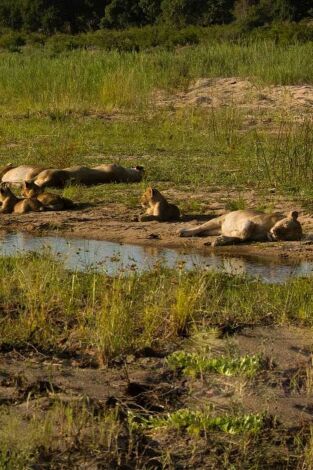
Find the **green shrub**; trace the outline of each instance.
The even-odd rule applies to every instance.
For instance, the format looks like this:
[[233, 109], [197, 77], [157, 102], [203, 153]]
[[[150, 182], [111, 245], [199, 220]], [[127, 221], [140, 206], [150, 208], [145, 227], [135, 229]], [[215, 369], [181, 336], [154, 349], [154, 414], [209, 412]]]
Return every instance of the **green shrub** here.
[[251, 31], [249, 35], [250, 39], [255, 40], [269, 40], [273, 41], [277, 44], [281, 44], [286, 45], [291, 44], [304, 43], [308, 42], [313, 41], [313, 28], [310, 24], [302, 23], [291, 23], [285, 22], [283, 23], [274, 23], [269, 26], [265, 26]]
[[77, 49], [83, 46], [82, 45], [82, 44], [79, 36], [76, 36], [64, 34], [55, 34], [48, 39], [45, 44], [49, 49], [51, 52], [56, 53], [60, 53], [64, 51], [69, 51]]
[[5, 34], [3, 34], [0, 38], [0, 48], [6, 49], [12, 52], [19, 52], [22, 46], [26, 45], [26, 41], [23, 35], [19, 33], [13, 32], [9, 32]]

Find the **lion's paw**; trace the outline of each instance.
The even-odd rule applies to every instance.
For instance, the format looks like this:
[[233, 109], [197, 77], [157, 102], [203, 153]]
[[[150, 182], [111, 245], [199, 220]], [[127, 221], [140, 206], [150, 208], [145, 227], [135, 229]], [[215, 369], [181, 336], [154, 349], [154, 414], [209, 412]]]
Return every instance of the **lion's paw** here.
[[181, 229], [178, 231], [178, 235], [181, 237], [186, 237], [190, 236], [189, 234], [189, 230], [187, 229]]

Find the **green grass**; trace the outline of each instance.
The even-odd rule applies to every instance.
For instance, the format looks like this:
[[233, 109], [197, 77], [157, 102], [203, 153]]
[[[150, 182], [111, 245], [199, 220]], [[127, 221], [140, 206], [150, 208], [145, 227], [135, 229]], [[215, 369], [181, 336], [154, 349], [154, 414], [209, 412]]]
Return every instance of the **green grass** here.
[[[273, 135], [265, 132], [242, 131], [241, 125], [243, 117], [241, 112], [232, 109], [199, 111], [185, 109], [174, 113], [158, 112], [146, 118], [142, 116], [135, 120], [106, 121], [98, 117], [68, 117], [63, 121], [37, 116], [17, 120], [7, 117], [0, 122], [0, 146], [3, 163], [7, 162], [40, 164], [52, 167], [63, 167], [75, 164], [93, 165], [105, 162], [114, 162], [127, 166], [142, 164], [146, 169], [146, 182], [138, 185], [108, 185], [67, 191], [67, 196], [79, 202], [100, 202], [105, 203], [122, 202], [133, 208], [147, 183], [152, 183], [162, 190], [171, 187], [178, 190], [200, 192], [212, 186], [223, 189], [229, 187], [238, 189], [237, 200], [232, 196], [226, 204], [227, 209], [232, 210], [245, 207], [244, 192], [248, 188], [259, 190], [275, 187], [279, 190], [310, 198], [312, 193], [311, 182], [313, 172], [312, 123], [307, 121], [297, 125], [285, 123], [279, 133]], [[201, 203], [207, 204], [207, 200], [196, 199], [185, 202], [185, 211], [201, 209]]]
[[50, 455], [53, 460], [59, 452], [72, 457], [79, 447], [81, 452], [87, 455], [103, 452], [107, 459], [118, 462], [121, 452], [118, 447], [118, 441], [124, 431], [124, 426], [118, 420], [116, 411], [98, 412], [91, 407], [85, 399], [76, 403], [65, 404], [52, 397], [49, 409], [43, 413], [38, 410], [25, 416], [16, 410], [3, 406], [0, 410], [0, 470], [26, 470]]
[[250, 77], [255, 83], [280, 84], [295, 84], [312, 83], [313, 69], [311, 58], [313, 48], [312, 43], [280, 46], [270, 41], [257, 41], [247, 45], [215, 42], [174, 51], [159, 50], [135, 53], [129, 52], [73, 51], [55, 56], [43, 51], [30, 49], [22, 54], [2, 53], [0, 57], [0, 109], [2, 113], [32, 113], [42, 111], [56, 117], [67, 111], [111, 111], [117, 109], [123, 109], [129, 111], [149, 108], [152, 93], [156, 88], [161, 89], [181, 88], [187, 85], [189, 80], [201, 77], [229, 77], [238, 76], [244, 78]]
[[[88, 51], [78, 50], [56, 55], [50, 54], [45, 50], [26, 49], [22, 54], [0, 53], [0, 149], [3, 162], [40, 164], [53, 167], [63, 167], [75, 164], [97, 164], [105, 162], [114, 162], [126, 165], [144, 164], [147, 172], [147, 182], [157, 185], [161, 190], [169, 187], [194, 193], [210, 186], [238, 188], [238, 199], [232, 195], [226, 205], [229, 210], [245, 207], [245, 202], [241, 192], [243, 188], [265, 189], [274, 187], [309, 201], [312, 195], [311, 182], [313, 172], [312, 123], [305, 117], [298, 122], [283, 110], [256, 111], [257, 118], [271, 118], [273, 127], [269, 131], [260, 125], [251, 131], [245, 124], [247, 111], [234, 108], [208, 109], [185, 108], [174, 110], [170, 107], [162, 109], [156, 108], [153, 96], [156, 90], [166, 90], [172, 93], [185, 88], [191, 80], [201, 77], [216, 77], [237, 76], [250, 79], [257, 87], [263, 84], [303, 84], [312, 82], [312, 43], [290, 45], [284, 48], [269, 41], [252, 41], [245, 44], [212, 43], [175, 50], [155, 50], [148, 52]], [[111, 186], [66, 191], [78, 202], [125, 203], [134, 209], [145, 184], [129, 186]], [[183, 211], [204, 211], [198, 198], [182, 202]]]
[[[312, 428], [295, 431], [288, 436], [285, 429], [274, 425], [270, 429], [267, 417], [260, 414], [223, 414], [214, 416], [211, 409], [195, 410], [185, 408], [157, 417], [144, 418], [129, 410], [124, 420], [117, 410], [107, 411], [96, 409], [86, 400], [68, 403], [63, 403], [56, 397], [49, 397], [49, 409], [37, 409], [31, 401], [28, 405], [31, 409], [23, 414], [19, 409], [2, 406], [0, 412], [0, 470], [23, 470], [34, 467], [47, 466], [55, 467], [78, 466], [83, 462], [89, 465], [96, 461], [110, 468], [119, 468], [125, 466], [132, 468], [172, 468], [168, 465], [180, 461], [188, 468], [194, 468], [194, 462], [203, 461], [212, 468], [265, 468], [269, 463], [280, 468], [312, 468]], [[171, 447], [161, 449], [158, 444], [163, 445], [164, 441]]]
[[[33, 344], [40, 350], [53, 351], [57, 354], [66, 350], [70, 352], [79, 350], [83, 353], [93, 352], [99, 359], [99, 363], [108, 362], [114, 357], [136, 351], [146, 346], [165, 346], [168, 341], [184, 334], [191, 334], [194, 328], [201, 323], [207, 328], [229, 325], [254, 324], [292, 324], [313, 327], [312, 307], [313, 290], [311, 278], [294, 279], [283, 285], [269, 285], [255, 280], [202, 271], [189, 272], [170, 270], [158, 267], [144, 274], [133, 273], [126, 276], [122, 273], [114, 278], [104, 274], [88, 273], [68, 273], [62, 264], [50, 258], [30, 255], [16, 258], [0, 259], [1, 286], [0, 305], [2, 312], [0, 323], [0, 346], [26, 348], [29, 343]], [[221, 371], [225, 365], [226, 369], [251, 370], [255, 365], [253, 359], [251, 364], [232, 362], [226, 364], [223, 358], [215, 366]]]

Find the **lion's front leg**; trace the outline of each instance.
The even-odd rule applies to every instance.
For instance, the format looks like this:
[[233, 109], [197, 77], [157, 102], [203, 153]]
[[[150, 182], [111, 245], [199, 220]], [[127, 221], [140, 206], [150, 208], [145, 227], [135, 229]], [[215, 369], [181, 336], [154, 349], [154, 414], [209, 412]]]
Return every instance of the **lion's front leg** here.
[[226, 236], [223, 235], [218, 237], [212, 242], [211, 246], [213, 247], [229, 245], [241, 243], [242, 241], [242, 239], [238, 237], [234, 237]]

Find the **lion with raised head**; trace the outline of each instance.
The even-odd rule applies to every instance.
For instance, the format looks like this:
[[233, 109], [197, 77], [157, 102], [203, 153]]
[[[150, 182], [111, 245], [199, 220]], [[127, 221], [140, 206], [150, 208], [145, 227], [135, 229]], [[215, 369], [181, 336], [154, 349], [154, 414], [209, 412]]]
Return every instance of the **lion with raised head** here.
[[49, 192], [45, 192], [44, 188], [38, 186], [32, 181], [25, 181], [22, 188], [22, 195], [29, 199], [37, 199], [43, 206], [45, 210], [60, 211], [74, 208], [74, 204], [71, 200], [56, 194]]
[[11, 213], [22, 214], [33, 211], [43, 211], [44, 209], [43, 205], [35, 198], [25, 198], [19, 199], [21, 198], [16, 197], [7, 184], [3, 183], [0, 186], [0, 200], [2, 204], [0, 211], [2, 213]]
[[284, 240], [289, 241], [300, 240], [303, 234], [301, 225], [298, 219], [298, 211], [291, 211], [286, 217], [279, 213], [266, 214], [264, 212], [252, 210], [237, 210], [213, 219], [199, 226], [180, 230], [179, 235], [182, 237], [190, 237], [200, 235], [219, 235], [211, 246], [220, 246], [238, 243], [248, 241], [277, 241]]
[[176, 205], [169, 203], [166, 199], [156, 188], [148, 187], [144, 193], [141, 198], [141, 206], [146, 210], [146, 214], [140, 217], [140, 221], [153, 221], [151, 220], [165, 221], [178, 220], [180, 217], [180, 213], [179, 209]]

